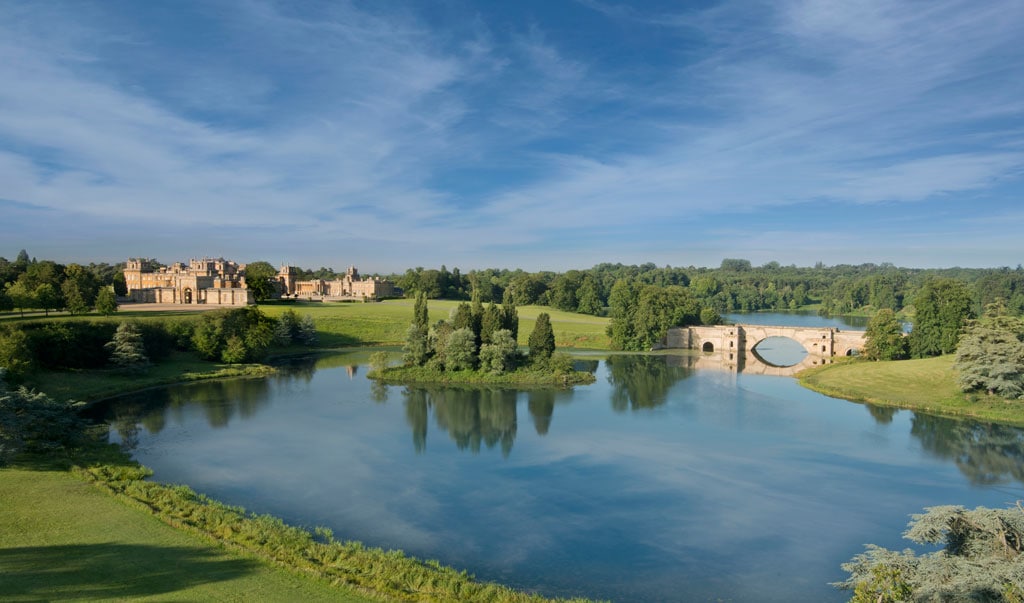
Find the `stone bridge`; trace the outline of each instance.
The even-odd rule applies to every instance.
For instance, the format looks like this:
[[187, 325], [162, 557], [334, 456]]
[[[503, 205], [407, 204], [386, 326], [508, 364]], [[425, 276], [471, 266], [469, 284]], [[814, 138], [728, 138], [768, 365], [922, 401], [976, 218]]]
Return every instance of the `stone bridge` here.
[[[735, 362], [739, 365], [746, 364], [748, 373], [756, 366], [761, 366], [759, 373], [789, 375], [811, 366], [830, 363], [835, 356], [850, 356], [862, 350], [865, 340], [864, 331], [845, 331], [830, 327], [795, 327], [735, 324], [737, 325], [680, 327], [670, 329], [659, 348], [699, 350], [703, 352], [712, 352], [720, 356], [717, 363], [722, 366], [728, 366]], [[775, 367], [761, 360], [754, 350], [757, 345], [769, 337], [783, 337], [796, 341], [807, 351], [807, 356], [797, 365], [786, 367]]]

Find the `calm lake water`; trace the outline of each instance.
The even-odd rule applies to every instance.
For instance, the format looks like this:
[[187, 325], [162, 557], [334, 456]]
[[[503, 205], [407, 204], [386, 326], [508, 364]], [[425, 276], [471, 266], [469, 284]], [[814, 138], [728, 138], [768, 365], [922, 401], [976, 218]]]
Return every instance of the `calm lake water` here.
[[821, 396], [800, 387], [794, 379], [693, 368], [699, 355], [618, 356], [580, 363], [597, 374], [597, 383], [570, 391], [380, 387], [364, 377], [368, 351], [295, 362], [278, 377], [181, 385], [118, 399], [107, 407], [112, 440], [123, 444], [162, 481], [183, 483], [222, 501], [304, 526], [330, 526], [336, 535], [439, 560], [488, 579], [549, 595], [579, 595], [621, 601], [843, 601], [849, 596], [827, 585], [845, 577], [839, 566], [870, 543], [901, 549], [912, 544], [899, 538], [911, 514], [937, 504], [1004, 506], [1024, 497], [1024, 431], [870, 407]]

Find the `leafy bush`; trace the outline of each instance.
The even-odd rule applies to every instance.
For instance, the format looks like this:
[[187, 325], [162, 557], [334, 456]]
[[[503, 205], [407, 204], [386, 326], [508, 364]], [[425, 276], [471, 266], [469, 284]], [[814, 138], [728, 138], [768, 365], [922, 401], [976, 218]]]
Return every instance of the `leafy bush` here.
[[0, 465], [5, 464], [21, 452], [50, 452], [71, 447], [81, 442], [84, 435], [84, 424], [69, 403], [58, 403], [44, 394], [30, 391], [23, 387], [13, 390], [7, 389], [0, 374]]

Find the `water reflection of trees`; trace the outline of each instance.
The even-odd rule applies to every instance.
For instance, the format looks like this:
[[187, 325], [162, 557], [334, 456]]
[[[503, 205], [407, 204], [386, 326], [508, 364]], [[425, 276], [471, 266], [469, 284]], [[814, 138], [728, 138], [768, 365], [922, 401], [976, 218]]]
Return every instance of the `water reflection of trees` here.
[[1006, 483], [1012, 480], [1024, 484], [1024, 430], [1007, 426], [952, 419], [915, 413], [912, 422], [911, 433], [921, 441], [923, 449], [940, 458], [953, 460], [962, 473], [975, 485], [986, 485]]
[[[505, 458], [510, 454], [518, 429], [517, 403], [521, 394], [518, 390], [429, 387], [408, 387], [403, 391], [406, 420], [411, 429], [414, 448], [418, 454], [426, 449], [429, 419], [432, 413], [437, 428], [446, 432], [458, 449], [479, 453], [482, 448], [490, 449], [499, 448]], [[545, 435], [549, 430], [556, 401], [561, 397], [568, 397], [572, 393], [559, 390], [536, 390], [527, 392], [527, 407], [538, 435]]]
[[875, 420], [879, 424], [890, 424], [900, 409], [893, 407], [880, 406], [869, 404], [864, 404], [869, 413]]
[[131, 450], [138, 446], [140, 426], [153, 435], [162, 431], [170, 418], [177, 422], [182, 422], [185, 407], [201, 407], [209, 426], [216, 428], [226, 427], [234, 417], [246, 418], [254, 416], [270, 400], [270, 380], [261, 379], [238, 379], [211, 381], [181, 386], [155, 389], [113, 400], [106, 407], [104, 417], [118, 434], [125, 448]]
[[668, 356], [628, 355], [614, 355], [605, 360], [609, 371], [608, 379], [613, 388], [611, 399], [613, 409], [618, 412], [658, 407], [666, 403], [669, 389], [674, 385], [692, 374], [693, 369], [673, 365], [668, 362]]

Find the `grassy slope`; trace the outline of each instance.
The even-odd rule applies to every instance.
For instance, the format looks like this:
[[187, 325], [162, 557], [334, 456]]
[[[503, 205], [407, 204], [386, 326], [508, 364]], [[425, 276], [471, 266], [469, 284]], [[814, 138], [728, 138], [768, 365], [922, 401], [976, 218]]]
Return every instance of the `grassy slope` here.
[[969, 417], [983, 420], [1024, 426], [1024, 404], [984, 395], [966, 395], [956, 385], [952, 354], [941, 357], [889, 362], [858, 361], [838, 363], [804, 371], [800, 376], [800, 383], [813, 390], [834, 397], [886, 406], [892, 406], [924, 411], [934, 414], [958, 417]]
[[0, 474], [0, 598], [5, 601], [76, 600], [109, 600], [114, 599], [200, 601], [326, 601], [363, 602], [369, 599], [219, 548], [163, 523], [143, 511], [131, 508], [67, 472], [3, 469]]
[[[364, 344], [400, 344], [412, 319], [414, 301], [402, 299], [375, 303], [273, 303], [259, 306], [267, 315], [277, 317], [290, 307], [300, 315], [308, 314], [313, 317], [320, 335], [319, 345], [323, 347], [340, 347]], [[517, 308], [520, 319], [519, 343], [525, 345], [532, 330], [537, 316], [542, 312], [550, 314], [557, 347], [597, 349], [609, 349], [610, 340], [604, 331], [610, 319], [555, 310], [540, 306], [525, 306]], [[428, 304], [431, 322], [449, 318], [450, 313], [460, 302], [431, 299]]]

